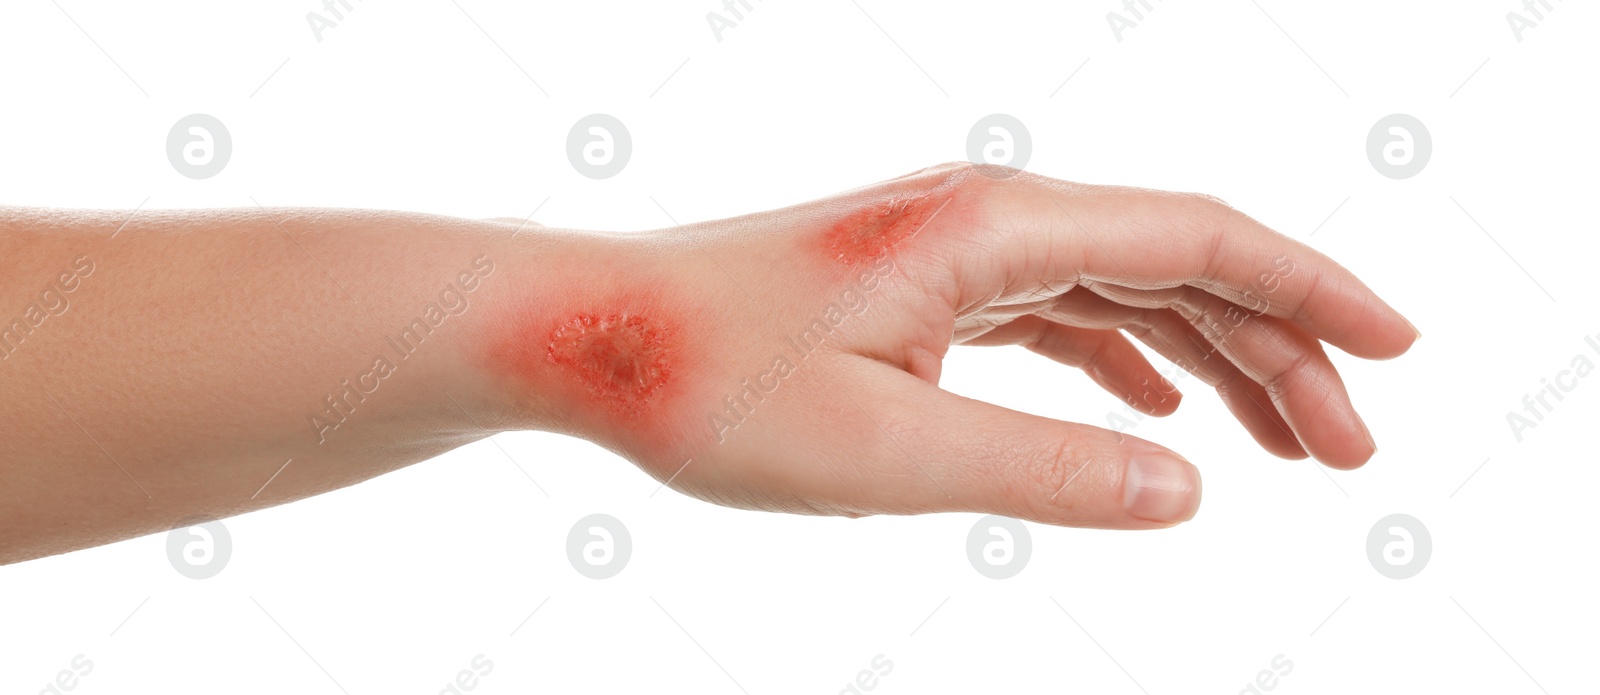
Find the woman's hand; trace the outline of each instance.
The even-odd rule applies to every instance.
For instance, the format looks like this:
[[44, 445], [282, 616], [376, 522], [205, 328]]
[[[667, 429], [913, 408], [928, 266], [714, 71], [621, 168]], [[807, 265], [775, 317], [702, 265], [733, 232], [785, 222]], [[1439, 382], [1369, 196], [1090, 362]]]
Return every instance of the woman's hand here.
[[792, 208], [638, 235], [588, 237], [584, 251], [549, 250], [591, 271], [593, 280], [559, 293], [527, 291], [493, 331], [484, 364], [503, 381], [511, 425], [571, 431], [617, 450], [675, 489], [725, 506], [847, 516], [978, 510], [1060, 525], [1154, 529], [1191, 519], [1200, 501], [1200, 477], [1193, 465], [1163, 446], [1100, 428], [1031, 416], [938, 389], [942, 359], [951, 345], [1018, 345], [1084, 371], [1107, 390], [1146, 414], [1169, 415], [1182, 397], [1125, 337], [1131, 335], [1209, 384], [1262, 447], [1284, 459], [1311, 456], [1336, 469], [1360, 467], [1376, 449], [1320, 341], [1358, 356], [1384, 360], [1404, 353], [1420, 334], [1338, 263], [1208, 196], [1067, 183], [1016, 171], [953, 163]]
[[784, 210], [639, 234], [587, 234], [510, 220], [477, 221], [397, 212], [294, 208], [127, 212], [0, 208], [0, 297], [14, 298], [0, 335], [0, 565], [268, 507], [358, 482], [508, 429], [546, 429], [585, 437], [617, 451], [677, 490], [734, 507], [839, 515], [977, 510], [1063, 525], [1153, 529], [1190, 519], [1199, 502], [1199, 472], [1165, 447], [1102, 429], [1032, 416], [950, 394], [936, 385], [948, 346], [1018, 344], [1085, 371], [1128, 405], [1156, 416], [1172, 413], [1181, 397], [1122, 335], [1126, 331], [1213, 386], [1259, 443], [1274, 454], [1352, 469], [1375, 451], [1319, 341], [1368, 359], [1399, 356], [1418, 336], [1409, 324], [1336, 263], [1208, 197], [1064, 183], [1024, 173], [950, 164]]

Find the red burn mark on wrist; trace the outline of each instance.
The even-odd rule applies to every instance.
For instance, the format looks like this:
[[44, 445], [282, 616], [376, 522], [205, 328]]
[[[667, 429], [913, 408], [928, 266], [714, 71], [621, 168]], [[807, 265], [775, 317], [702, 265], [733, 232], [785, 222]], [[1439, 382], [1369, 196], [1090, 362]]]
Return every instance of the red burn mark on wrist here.
[[552, 329], [547, 346], [547, 360], [573, 375], [584, 389], [614, 411], [625, 413], [640, 413], [651, 403], [652, 397], [671, 380], [670, 353], [665, 329], [652, 326], [642, 315], [628, 313], [602, 314], [581, 313], [567, 319]]
[[949, 195], [922, 194], [914, 197], [898, 198], [874, 205], [841, 219], [830, 228], [825, 237], [826, 248], [830, 258], [847, 265], [861, 265], [875, 261], [922, 231], [951, 200]]

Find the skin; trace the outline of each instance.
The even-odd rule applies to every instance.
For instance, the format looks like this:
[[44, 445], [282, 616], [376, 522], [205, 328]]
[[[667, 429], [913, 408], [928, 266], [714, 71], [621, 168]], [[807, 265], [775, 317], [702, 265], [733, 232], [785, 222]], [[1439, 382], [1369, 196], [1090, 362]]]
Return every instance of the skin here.
[[[679, 491], [719, 504], [759, 510], [851, 516], [975, 510], [1061, 525], [1125, 529], [1163, 528], [1192, 518], [1200, 499], [1199, 470], [1165, 446], [1102, 429], [1024, 414], [938, 389], [941, 361], [951, 345], [1018, 345], [1088, 373], [1104, 389], [1150, 415], [1170, 415], [1182, 398], [1129, 341], [1137, 338], [1213, 387], [1263, 449], [1347, 470], [1364, 464], [1376, 450], [1322, 344], [1371, 360], [1398, 357], [1420, 334], [1339, 264], [1207, 196], [1069, 183], [1017, 171], [949, 164], [786, 209], [644, 233], [610, 234], [548, 229], [519, 220], [468, 220], [389, 212], [289, 209], [111, 212], [0, 208], [0, 319], [33, 316], [23, 340], [0, 346], [0, 562], [14, 562], [120, 540], [299, 499], [355, 483], [506, 430], [533, 429], [572, 434], [604, 445]], [[390, 341], [411, 325], [420, 338], [408, 352]]]

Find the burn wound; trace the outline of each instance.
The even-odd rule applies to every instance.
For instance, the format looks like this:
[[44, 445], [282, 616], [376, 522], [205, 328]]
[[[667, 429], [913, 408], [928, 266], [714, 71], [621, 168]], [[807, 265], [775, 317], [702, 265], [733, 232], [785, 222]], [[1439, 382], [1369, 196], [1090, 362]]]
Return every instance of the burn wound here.
[[827, 253], [836, 261], [849, 265], [858, 265], [872, 262], [919, 233], [950, 200], [948, 196], [925, 194], [913, 197], [898, 198], [882, 203], [878, 203], [845, 217], [830, 228], [825, 238]]
[[638, 413], [648, 406], [652, 398], [671, 378], [665, 331], [652, 326], [644, 317], [635, 314], [620, 313], [607, 315], [578, 314], [561, 323], [551, 332], [547, 349], [548, 360], [573, 375], [585, 390], [612, 410], [625, 413]]

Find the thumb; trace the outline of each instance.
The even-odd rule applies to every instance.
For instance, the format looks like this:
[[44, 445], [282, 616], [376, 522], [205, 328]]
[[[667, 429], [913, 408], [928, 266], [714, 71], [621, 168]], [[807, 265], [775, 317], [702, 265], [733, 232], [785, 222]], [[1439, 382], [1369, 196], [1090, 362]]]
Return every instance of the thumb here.
[[901, 465], [916, 465], [909, 475], [877, 480], [878, 484], [913, 488], [882, 492], [880, 499], [899, 501], [904, 508], [888, 512], [959, 511], [990, 513], [1064, 526], [1128, 529], [1164, 528], [1191, 519], [1200, 505], [1201, 487], [1199, 470], [1180, 456], [1157, 444], [1105, 429], [1026, 414], [953, 394], [897, 369], [886, 368], [876, 381], [884, 387], [857, 397], [860, 410], [877, 425], [877, 441], [864, 443], [864, 457], [895, 457]]

